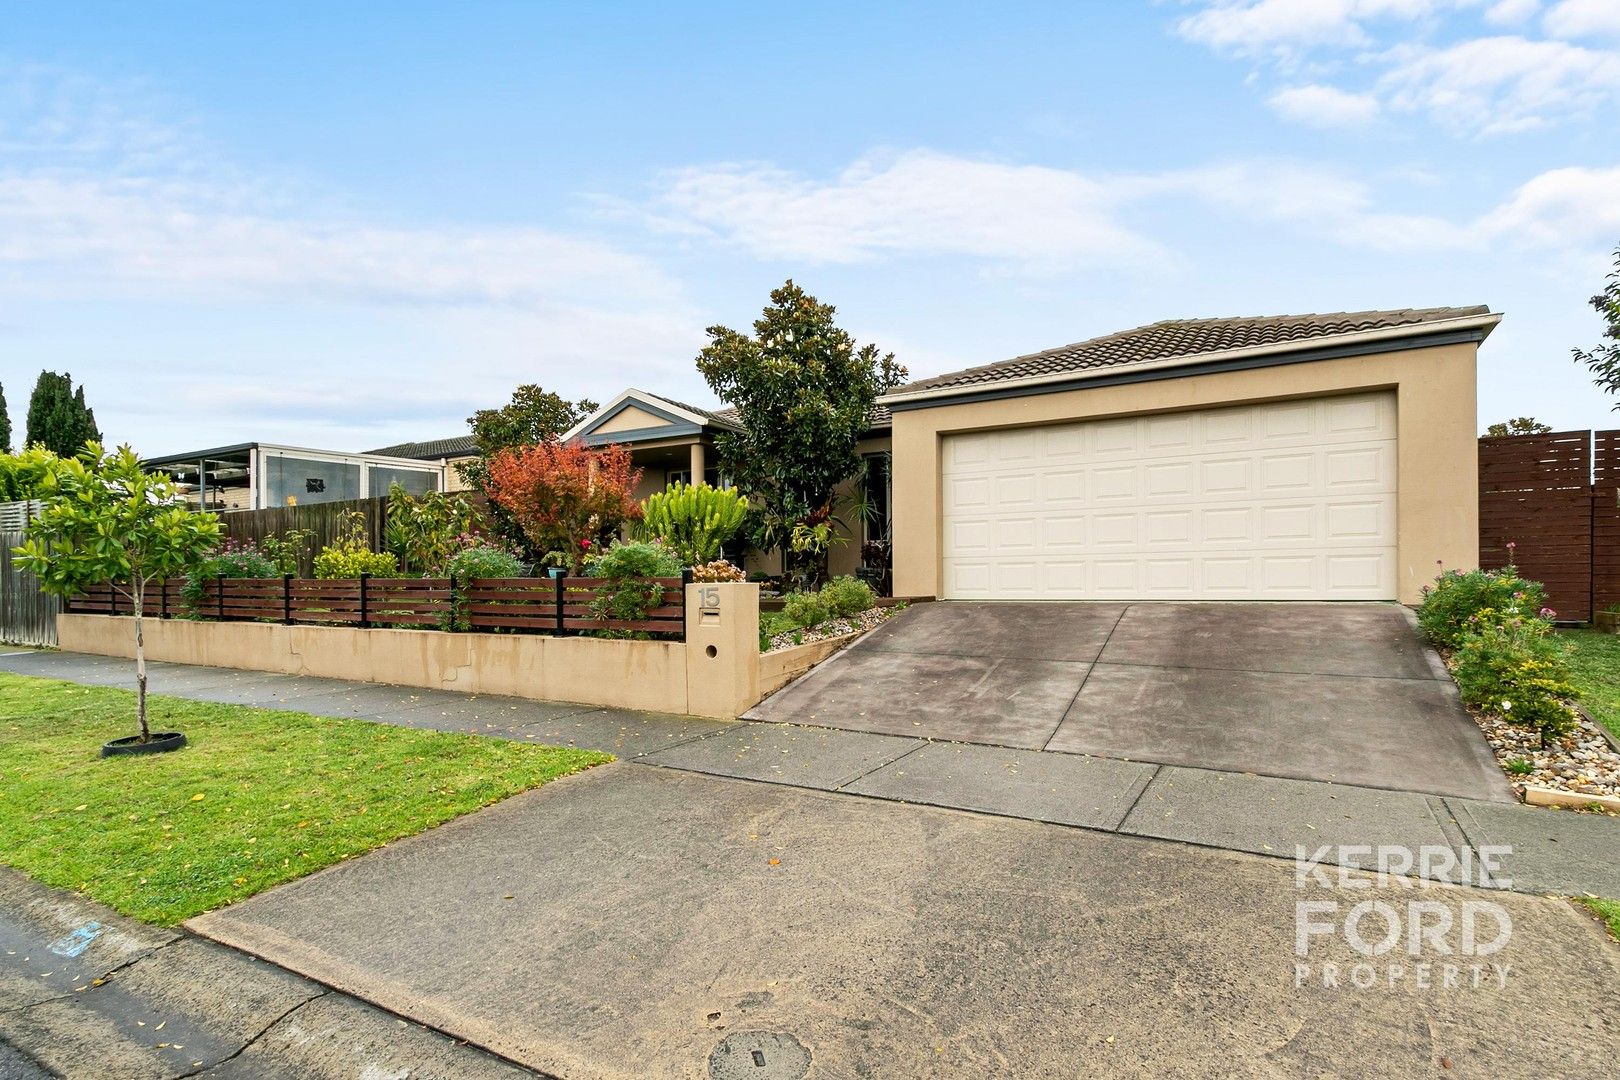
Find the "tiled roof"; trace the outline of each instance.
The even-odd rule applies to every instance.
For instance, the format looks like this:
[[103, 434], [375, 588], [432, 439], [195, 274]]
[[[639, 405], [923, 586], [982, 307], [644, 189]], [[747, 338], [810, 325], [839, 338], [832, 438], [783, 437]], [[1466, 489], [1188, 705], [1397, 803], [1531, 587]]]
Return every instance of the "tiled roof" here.
[[455, 437], [406, 443], [365, 451], [366, 454], [425, 460], [462, 457], [477, 454], [476, 445], [471, 434]]
[[1474, 306], [1329, 313], [1285, 316], [1168, 320], [1028, 355], [919, 380], [896, 389], [895, 394], [961, 387], [975, 387], [1011, 381], [1083, 372], [1171, 358], [1280, 344], [1487, 314], [1487, 306]]
[[727, 426], [740, 427], [740, 423], [736, 418], [735, 409], [712, 410], [689, 405], [666, 396], [644, 391], [640, 391], [648, 396], [688, 412], [700, 415], [710, 420]]
[[[887, 406], [880, 404], [874, 404], [867, 416], [867, 430], [887, 429], [892, 427], [892, 418], [890, 410]], [[732, 424], [741, 427], [740, 414], [735, 407], [726, 407], [717, 414]]]

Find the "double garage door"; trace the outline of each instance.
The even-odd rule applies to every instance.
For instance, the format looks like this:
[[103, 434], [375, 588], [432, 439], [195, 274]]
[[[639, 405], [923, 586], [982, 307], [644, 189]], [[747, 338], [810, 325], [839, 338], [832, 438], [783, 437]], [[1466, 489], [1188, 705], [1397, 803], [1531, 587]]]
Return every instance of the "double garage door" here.
[[1394, 393], [1373, 393], [947, 436], [942, 448], [944, 581], [946, 597], [957, 599], [1393, 599], [1396, 595], [1396, 422]]

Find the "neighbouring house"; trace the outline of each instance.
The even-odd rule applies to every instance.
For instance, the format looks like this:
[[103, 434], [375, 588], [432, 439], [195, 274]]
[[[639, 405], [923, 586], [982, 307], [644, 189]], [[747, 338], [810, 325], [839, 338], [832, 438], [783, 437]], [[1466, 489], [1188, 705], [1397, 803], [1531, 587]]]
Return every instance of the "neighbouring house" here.
[[[840, 513], [842, 542], [830, 552], [833, 574], [853, 573], [868, 542], [889, 542], [895, 595], [951, 599], [1416, 600], [1438, 564], [1469, 567], [1478, 561], [1476, 366], [1478, 348], [1502, 317], [1480, 305], [1261, 317], [1171, 320], [910, 383], [881, 398], [858, 447], [869, 467], [840, 492], [840, 505], [864, 502], [866, 514]], [[721, 483], [714, 435], [739, 425], [735, 410], [699, 408], [633, 388], [622, 393], [563, 436], [595, 445], [624, 444], [643, 473], [638, 499], [681, 479]], [[471, 445], [468, 439], [383, 448], [444, 463]], [[781, 570], [775, 555], [749, 554], [748, 569], [773, 574]]]
[[475, 439], [471, 434], [425, 441], [402, 443], [366, 451], [367, 455], [408, 459], [433, 463], [443, 468], [445, 473], [445, 491], [461, 491], [469, 489], [455, 465], [477, 459], [478, 453]]
[[413, 495], [446, 490], [448, 472], [443, 463], [375, 453], [347, 453], [261, 443], [245, 443], [144, 459], [147, 469], [168, 473], [191, 505], [202, 509], [232, 511], [331, 502], [385, 495], [396, 482]]

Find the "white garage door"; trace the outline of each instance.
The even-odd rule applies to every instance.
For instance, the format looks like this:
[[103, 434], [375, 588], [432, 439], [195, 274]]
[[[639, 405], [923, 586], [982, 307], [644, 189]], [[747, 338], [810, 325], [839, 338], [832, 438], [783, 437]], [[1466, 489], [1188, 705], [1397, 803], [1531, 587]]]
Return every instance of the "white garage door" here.
[[945, 594], [955, 599], [1393, 599], [1396, 595], [1396, 431], [1394, 394], [1376, 393], [948, 436], [942, 448]]

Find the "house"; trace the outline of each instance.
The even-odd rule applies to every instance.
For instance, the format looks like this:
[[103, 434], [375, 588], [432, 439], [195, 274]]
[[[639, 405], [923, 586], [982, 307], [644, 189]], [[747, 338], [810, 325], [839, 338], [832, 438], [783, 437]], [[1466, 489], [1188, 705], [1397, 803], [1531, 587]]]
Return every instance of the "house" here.
[[[858, 445], [869, 467], [840, 491], [839, 543], [829, 554], [832, 574], [854, 573], [866, 542], [890, 540], [895, 595], [952, 599], [1416, 600], [1438, 564], [1469, 567], [1477, 562], [1476, 351], [1502, 317], [1479, 306], [1166, 321], [909, 383], [881, 398]], [[740, 428], [736, 410], [700, 408], [633, 388], [622, 393], [563, 435], [593, 445], [624, 444], [643, 473], [638, 500], [678, 480], [720, 482], [715, 435]], [[446, 461], [471, 441], [384, 447], [389, 453]], [[750, 571], [780, 572], [775, 553], [748, 557]]]
[[[608, 402], [561, 436], [566, 441], [577, 439], [594, 446], [614, 444], [629, 448], [634, 466], [643, 472], [634, 496], [638, 501], [679, 481], [690, 483], [696, 478], [718, 486], [723, 483], [714, 437], [721, 432], [743, 430], [736, 409], [706, 410], [641, 390], [629, 389]], [[829, 571], [835, 575], [853, 574], [860, 563], [863, 544], [887, 539], [890, 507], [889, 484], [890, 418], [887, 408], [875, 407], [856, 448], [867, 464], [862, 476], [845, 484], [838, 492], [835, 529], [845, 542], [834, 545], [829, 554]], [[782, 572], [778, 553], [751, 553], [747, 560], [747, 570], [773, 575]], [[858, 497], [868, 510], [859, 516], [849, 510]]]
[[445, 470], [445, 485], [443, 490], [450, 492], [468, 490], [455, 465], [477, 459], [478, 453], [475, 440], [470, 434], [426, 441], [402, 443], [367, 451], [368, 455], [432, 462]]
[[171, 454], [144, 460], [147, 469], [168, 473], [193, 506], [211, 510], [247, 510], [348, 500], [383, 495], [396, 483], [412, 494], [446, 490], [447, 472], [444, 463], [376, 453], [350, 453], [253, 442]]
[[894, 592], [954, 599], [1416, 600], [1438, 565], [1471, 566], [1477, 562], [1476, 353], [1501, 316], [1482, 307], [1391, 310], [1275, 317], [1173, 320], [914, 382], [881, 399], [892, 412]]

